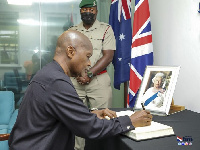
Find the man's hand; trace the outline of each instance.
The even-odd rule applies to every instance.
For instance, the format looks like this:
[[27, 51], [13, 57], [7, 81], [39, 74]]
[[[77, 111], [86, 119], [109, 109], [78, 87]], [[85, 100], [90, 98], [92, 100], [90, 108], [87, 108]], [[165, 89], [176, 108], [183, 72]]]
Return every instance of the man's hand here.
[[77, 77], [76, 79], [79, 84], [85, 85], [90, 83], [92, 79], [93, 78], [89, 78], [87, 75], [84, 77]]
[[108, 108], [100, 110], [95, 110], [91, 112], [94, 113], [95, 113], [99, 119], [104, 119], [106, 117], [113, 118], [117, 117], [116, 114], [116, 112], [108, 109]]
[[152, 117], [152, 116], [149, 111], [143, 110], [142, 111], [138, 111], [136, 112], [132, 115], [130, 117], [132, 124], [134, 127], [140, 127], [147, 126], [151, 125]]

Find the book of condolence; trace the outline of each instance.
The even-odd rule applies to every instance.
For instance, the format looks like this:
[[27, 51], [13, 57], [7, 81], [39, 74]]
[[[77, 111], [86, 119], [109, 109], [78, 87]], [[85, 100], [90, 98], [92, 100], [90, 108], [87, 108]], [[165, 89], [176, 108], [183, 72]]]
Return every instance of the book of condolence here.
[[[126, 135], [128, 137], [137, 141], [149, 139], [163, 137], [163, 136], [167, 136], [174, 135], [174, 132], [172, 127], [167, 125], [162, 124], [157, 122], [152, 121], [150, 126], [140, 127], [136, 127], [135, 130], [132, 130], [128, 132], [124, 133], [124, 135]], [[129, 110], [127, 111], [123, 111], [117, 112], [117, 116], [119, 117], [120, 116], [124, 116], [126, 115], [131, 116], [134, 112]]]

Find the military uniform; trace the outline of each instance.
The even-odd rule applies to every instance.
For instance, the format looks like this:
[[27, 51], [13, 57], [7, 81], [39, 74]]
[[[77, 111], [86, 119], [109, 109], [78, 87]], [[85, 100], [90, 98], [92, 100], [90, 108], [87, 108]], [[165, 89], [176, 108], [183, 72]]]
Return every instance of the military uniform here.
[[[111, 83], [110, 78], [106, 70], [105, 70], [94, 76], [91, 82], [87, 85], [82, 85], [77, 82], [75, 78], [71, 78], [72, 81], [80, 97], [84, 102], [85, 104], [87, 103], [86, 99], [86, 95], [88, 97], [91, 109], [92, 108], [102, 108], [111, 107], [112, 98], [112, 94]], [[111, 26], [105, 23], [96, 20], [92, 26], [88, 30], [84, 28], [83, 23], [83, 22], [76, 26], [71, 27], [70, 30], [76, 30], [82, 33], [87, 36], [90, 40], [93, 46], [93, 54], [91, 58], [90, 57], [91, 65], [92, 66], [94, 66], [97, 62], [103, 55], [101, 50], [115, 50], [116, 46], [114, 34]]]
[[[91, 108], [106, 108], [111, 107], [112, 101], [112, 93], [110, 77], [109, 76], [105, 68], [103, 71], [94, 76], [90, 83], [86, 85], [79, 84], [75, 78], [71, 78], [71, 80], [74, 85], [79, 96], [83, 101], [85, 105], [90, 107]], [[105, 23], [95, 20], [95, 21], [89, 29], [87, 29], [83, 26], [83, 22], [82, 22], [76, 26], [75, 26], [69, 29], [72, 30], [76, 30], [82, 33], [87, 36], [90, 40], [93, 46], [93, 54], [91, 58], [90, 57], [91, 65], [92, 68], [103, 55], [102, 50], [116, 50], [116, 46], [114, 34], [111, 26]], [[85, 140], [82, 138], [76, 136], [75, 139], [75, 150], [84, 150], [85, 144]], [[85, 7], [96, 7], [97, 5], [97, 1], [95, 0], [82, 0], [79, 6], [80, 8]], [[89, 104], [88, 102], [89, 99]]]

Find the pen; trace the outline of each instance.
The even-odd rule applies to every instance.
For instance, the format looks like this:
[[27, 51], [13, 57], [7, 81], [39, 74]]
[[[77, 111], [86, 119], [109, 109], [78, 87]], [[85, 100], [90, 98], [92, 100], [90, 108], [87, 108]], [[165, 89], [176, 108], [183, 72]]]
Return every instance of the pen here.
[[144, 104], [142, 103], [141, 104], [144, 111], [145, 109]]

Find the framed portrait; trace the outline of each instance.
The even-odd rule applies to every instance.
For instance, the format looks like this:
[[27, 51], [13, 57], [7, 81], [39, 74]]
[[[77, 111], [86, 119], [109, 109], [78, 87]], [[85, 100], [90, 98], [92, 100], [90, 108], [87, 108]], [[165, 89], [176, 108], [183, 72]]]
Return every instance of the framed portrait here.
[[175, 67], [171, 66], [147, 66], [145, 70], [144, 76], [140, 87], [139, 91], [134, 108], [134, 110], [141, 110], [142, 108], [142, 103], [141, 105], [142, 102], [146, 110], [149, 110], [152, 114], [161, 115], [168, 115], [169, 113], [170, 107], [178, 76], [180, 68], [180, 66]]

